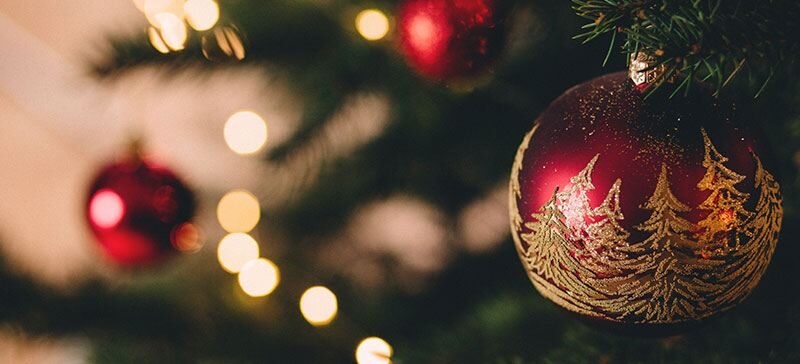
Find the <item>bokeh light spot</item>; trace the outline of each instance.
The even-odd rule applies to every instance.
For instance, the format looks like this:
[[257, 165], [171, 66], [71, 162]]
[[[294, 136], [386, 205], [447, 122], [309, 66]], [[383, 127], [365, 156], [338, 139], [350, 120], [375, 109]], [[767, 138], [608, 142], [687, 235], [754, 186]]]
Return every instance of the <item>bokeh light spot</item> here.
[[250, 235], [243, 233], [231, 233], [224, 237], [220, 242], [217, 249], [217, 257], [219, 262], [223, 269], [230, 273], [238, 273], [244, 264], [259, 257], [259, 247], [256, 241]]
[[224, 137], [226, 142], [230, 149], [239, 154], [252, 154], [260, 150], [265, 144], [267, 140], [267, 126], [263, 119], [255, 113], [250, 111], [240, 111], [230, 116], [224, 127]]
[[338, 309], [338, 303], [335, 294], [327, 288], [322, 286], [315, 286], [306, 290], [301, 297], [300, 302], [300, 310], [305, 319], [314, 326], [323, 326], [329, 324], [336, 316]]
[[183, 8], [188, 22], [193, 29], [200, 31], [204, 31], [213, 27], [217, 22], [219, 18], [219, 8], [217, 3], [213, 0], [187, 0]]
[[121, 197], [115, 192], [109, 189], [101, 189], [95, 193], [90, 202], [89, 207], [90, 220], [97, 226], [101, 228], [111, 228], [117, 225], [122, 219], [125, 213], [125, 206]]
[[169, 13], [175, 16], [180, 20], [184, 17], [183, 8], [184, 3], [183, 0], [143, 0], [142, 10], [149, 23], [155, 27], [160, 29], [160, 25], [156, 16], [163, 13]]
[[256, 197], [250, 192], [243, 190], [235, 190], [226, 194], [220, 200], [217, 207], [217, 215], [220, 225], [228, 232], [249, 232], [256, 226], [260, 218], [260, 206]]
[[242, 267], [238, 277], [238, 281], [241, 288], [246, 294], [252, 297], [262, 297], [271, 293], [278, 285], [280, 278], [280, 274], [277, 266], [272, 262], [264, 258], [259, 258], [248, 262]]
[[158, 29], [149, 26], [148, 31], [148, 37], [151, 44], [157, 51], [163, 54], [166, 54], [170, 52], [170, 50], [164, 42]]
[[190, 253], [198, 251], [202, 248], [202, 243], [200, 239], [200, 231], [193, 223], [184, 223], [174, 229], [171, 235], [171, 241], [174, 247], [179, 251], [185, 253]]
[[164, 13], [159, 13], [154, 16], [155, 22], [155, 27], [159, 29], [161, 37], [166, 45], [172, 50], [183, 50], [187, 37], [187, 32], [186, 27], [182, 20], [177, 16], [171, 13], [163, 12]]
[[368, 337], [360, 342], [356, 350], [356, 359], [358, 364], [391, 364], [391, 357], [393, 353], [392, 347], [383, 339], [376, 337]]
[[204, 57], [211, 61], [218, 62], [222, 62], [231, 60], [235, 60], [239, 61], [244, 59], [246, 54], [244, 43], [244, 39], [235, 26], [217, 26], [210, 32], [203, 34], [201, 41], [201, 46]]
[[355, 23], [356, 29], [361, 36], [368, 40], [373, 41], [381, 39], [385, 37], [389, 30], [389, 19], [384, 13], [376, 9], [367, 9], [362, 11], [356, 16]]

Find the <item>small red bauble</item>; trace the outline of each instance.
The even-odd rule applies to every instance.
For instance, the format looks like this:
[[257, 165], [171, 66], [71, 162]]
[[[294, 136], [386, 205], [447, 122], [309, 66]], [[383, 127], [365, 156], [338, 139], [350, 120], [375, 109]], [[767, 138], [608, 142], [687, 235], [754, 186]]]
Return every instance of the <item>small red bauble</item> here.
[[194, 234], [194, 230], [189, 223], [195, 212], [195, 202], [193, 193], [169, 170], [140, 158], [130, 158], [109, 165], [103, 168], [92, 183], [86, 203], [86, 216], [90, 227], [106, 256], [117, 265], [124, 267], [134, 267], [152, 265], [161, 261], [179, 248], [184, 234]]
[[743, 125], [742, 111], [701, 91], [695, 91], [692, 98], [670, 98], [657, 94], [647, 98], [624, 73], [615, 73], [581, 84], [567, 91], [544, 111], [521, 144], [512, 170], [510, 202], [511, 227], [518, 253], [532, 282], [543, 295], [564, 308], [587, 318], [621, 327], [632, 325], [660, 329], [691, 324], [733, 307], [753, 291], [768, 265], [778, 238], [782, 217], [781, 198], [778, 183], [766, 168], [767, 161], [756, 139]]
[[398, 10], [398, 25], [401, 49], [411, 67], [426, 78], [443, 81], [455, 81], [480, 75], [494, 62], [502, 49], [505, 36], [504, 23], [497, 0], [406, 0]]

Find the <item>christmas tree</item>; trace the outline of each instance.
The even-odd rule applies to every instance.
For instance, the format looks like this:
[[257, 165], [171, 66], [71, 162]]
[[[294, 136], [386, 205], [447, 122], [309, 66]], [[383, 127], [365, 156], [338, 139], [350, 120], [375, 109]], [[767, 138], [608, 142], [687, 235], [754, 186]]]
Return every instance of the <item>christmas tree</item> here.
[[[0, 69], [4, 179], [0, 178], [0, 239], [3, 247], [0, 265], [0, 358], [5, 362], [83, 362], [116, 363], [257, 362], [346, 363], [355, 361], [358, 344], [371, 335], [383, 338], [391, 347], [371, 339], [359, 358], [365, 363], [799, 362], [800, 354], [800, 267], [796, 262], [797, 151], [800, 146], [800, 85], [794, 71], [800, 50], [800, 3], [794, 0], [745, 1], [601, 0], [559, 1], [498, 2], [508, 14], [505, 51], [479, 79], [457, 84], [427, 80], [410, 68], [399, 49], [397, 1], [190, 1], [220, 6], [210, 29], [184, 9], [187, 3], [174, 1], [82, 2], [80, 10], [69, 1], [8, 1], [0, 5], [0, 39], [6, 46]], [[785, 211], [781, 245], [766, 244], [781, 228], [777, 180], [757, 160], [754, 181], [731, 170], [709, 140], [706, 147], [708, 173], [700, 186], [713, 195], [702, 206], [708, 215], [700, 233], [712, 254], [723, 236], [737, 271], [717, 283], [749, 293], [754, 277], [767, 270], [762, 282], [737, 309], [682, 336], [662, 339], [622, 336], [582, 324], [534, 292], [520, 267], [508, 232], [506, 188], [511, 157], [532, 119], [565, 89], [602, 74], [623, 69], [639, 51], [652, 55], [665, 70], [655, 82], [675, 97], [691, 97], [702, 83], [725, 95], [743, 95], [765, 125], [765, 142], [776, 152], [772, 169], [783, 185]], [[63, 199], [81, 200], [91, 171], [111, 153], [80, 154], [119, 135], [86, 125], [120, 125], [128, 119], [148, 119], [144, 142], [163, 155], [180, 155], [176, 170], [198, 161], [189, 183], [199, 193], [205, 245], [198, 253], [182, 255], [152, 271], [119, 273], [107, 268], [99, 251], [82, 255], [89, 274], [61, 277], [72, 284], [54, 287], [41, 278], [50, 267], [78, 264], [67, 256], [42, 264], [24, 263], [17, 253], [37, 231], [17, 233], [25, 220], [36, 221], [36, 231], [72, 226], [87, 247], [96, 244], [81, 224], [80, 208], [64, 209]], [[704, 306], [730, 306], [726, 297], [704, 297], [704, 266], [718, 261], [688, 259], [694, 227], [683, 212], [688, 206], [673, 195], [665, 168], [646, 207], [652, 213], [640, 230], [624, 232], [617, 188], [609, 190], [601, 204], [587, 200], [594, 158], [568, 189], [564, 184], [527, 226], [519, 219], [510, 225], [567, 249], [558, 254], [530, 249], [520, 240], [515, 248], [541, 260], [532, 266], [544, 276], [561, 273], [581, 286], [580, 277], [604, 278], [574, 262], [577, 257], [595, 260], [597, 270], [630, 265], [627, 279], [607, 285], [603, 293], [572, 288], [599, 304], [619, 304], [635, 316], [660, 318], [670, 306], [687, 318], [704, 315]], [[280, 267], [280, 283], [268, 297], [249, 297], [217, 261], [216, 248], [227, 232], [215, 224], [216, 203], [235, 181], [248, 181], [261, 206], [259, 224], [251, 231], [264, 255]], [[242, 162], [223, 144], [223, 125], [230, 111], [262, 108], [290, 94], [289, 118], [264, 118], [269, 127], [268, 146]], [[48, 53], [35, 46], [44, 37], [58, 50], [70, 39], [80, 50], [57, 58], [79, 62], [78, 73], [91, 76], [91, 86], [68, 89], [77, 97], [107, 90], [118, 97], [102, 105], [115, 116], [93, 121], [87, 103], [59, 100], [55, 87], [75, 80], [55, 77], [61, 63], [37, 62]], [[339, 314], [327, 325], [316, 326], [300, 312], [300, 299], [309, 287], [323, 284], [336, 294]], [[94, 14], [94, 23], [135, 28], [135, 32], [102, 34], [77, 27]], [[581, 246], [584, 235], [614, 236], [620, 247]], [[65, 154], [78, 154], [82, 164], [36, 165], [31, 154], [58, 161]], [[38, 250], [56, 251], [69, 238], [56, 234], [54, 239], [41, 239]], [[727, 214], [745, 224], [739, 232], [711, 221]], [[637, 296], [634, 302], [618, 302], [612, 293], [618, 289]], [[222, 92], [204, 93], [206, 82], [231, 85]], [[560, 215], [559, 204], [575, 205], [582, 215]], [[141, 74], [154, 78], [152, 89], [130, 80]], [[121, 6], [136, 15], [122, 20], [109, 16]], [[76, 219], [53, 218], [45, 212], [61, 208]], [[47, 77], [46, 88], [36, 89], [28, 75]], [[421, 36], [435, 36], [424, 21], [415, 23]], [[69, 167], [81, 175], [68, 181], [58, 172]], [[760, 190], [748, 198], [737, 191], [747, 184]], [[620, 242], [641, 233], [647, 237], [627, 247]], [[54, 200], [43, 207], [32, 203], [40, 194]], [[68, 149], [52, 148], [56, 137], [67, 139]], [[193, 140], [192, 148], [178, 148], [180, 136]], [[183, 87], [187, 97], [178, 98], [170, 87]], [[530, 132], [522, 146], [536, 149]], [[669, 280], [677, 275], [696, 277], [694, 281]], [[174, 124], [179, 115], [191, 115], [192, 120]], [[80, 111], [75, 118], [63, 117], [72, 108]], [[22, 35], [16, 29], [41, 25]], [[768, 270], [764, 258], [776, 251]], [[650, 279], [667, 277], [668, 287]], [[124, 100], [125, 91], [141, 95]], [[35, 113], [56, 107], [57, 113]]]

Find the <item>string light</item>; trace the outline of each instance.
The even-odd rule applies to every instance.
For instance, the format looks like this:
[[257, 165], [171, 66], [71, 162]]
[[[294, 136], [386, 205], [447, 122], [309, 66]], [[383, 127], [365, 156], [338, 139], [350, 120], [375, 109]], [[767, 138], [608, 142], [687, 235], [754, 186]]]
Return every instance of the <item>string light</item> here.
[[301, 297], [300, 302], [300, 310], [305, 319], [314, 326], [323, 326], [332, 322], [336, 315], [338, 310], [338, 303], [335, 294], [327, 288], [322, 286], [315, 286], [306, 290]]
[[250, 235], [243, 233], [232, 233], [225, 236], [220, 242], [217, 249], [217, 257], [219, 262], [223, 269], [230, 273], [238, 273], [246, 263], [259, 257], [259, 247], [256, 241]]
[[373, 41], [381, 39], [385, 37], [389, 30], [389, 19], [382, 11], [375, 9], [367, 9], [362, 11], [356, 16], [355, 23], [356, 29], [361, 36], [368, 40]]
[[173, 50], [183, 50], [187, 37], [187, 32], [186, 27], [182, 20], [177, 16], [168, 12], [163, 12], [155, 15], [154, 17], [156, 25], [155, 26], [158, 30], [166, 46]]
[[238, 232], [249, 232], [256, 226], [260, 218], [260, 208], [257, 198], [251, 193], [244, 190], [235, 190], [229, 192], [220, 199], [217, 208], [217, 217], [220, 224], [225, 230], [231, 233]]
[[201, 249], [203, 244], [200, 239], [200, 231], [193, 223], [184, 223], [177, 227], [171, 234], [171, 242], [177, 250], [183, 253], [192, 253]]
[[142, 12], [145, 12], [145, 0], [132, 0], [132, 1], [137, 9]]
[[258, 115], [251, 111], [240, 111], [230, 116], [224, 127], [224, 137], [226, 142], [230, 149], [239, 154], [252, 154], [260, 150], [265, 144], [267, 140], [267, 126], [263, 119]]
[[274, 263], [264, 258], [259, 258], [247, 262], [241, 269], [238, 276], [238, 281], [241, 288], [246, 294], [252, 297], [262, 297], [271, 293], [278, 285], [280, 278], [279, 270]]
[[157, 15], [167, 13], [174, 15], [182, 24], [182, 18], [184, 17], [183, 10], [183, 6], [184, 4], [182, 0], [144, 0], [142, 7], [142, 11], [150, 24], [157, 28], [161, 29], [161, 25], [157, 19]]
[[217, 3], [213, 0], [189, 0], [184, 4], [183, 9], [188, 22], [192, 28], [198, 31], [204, 31], [213, 27], [217, 22], [219, 18], [219, 8]]
[[383, 339], [376, 337], [368, 337], [360, 342], [356, 350], [356, 359], [358, 364], [391, 364], [391, 357], [393, 353], [392, 347]]
[[152, 46], [159, 52], [163, 54], [166, 54], [170, 52], [170, 50], [164, 42], [158, 30], [153, 27], [148, 27], [148, 34], [149, 40]]

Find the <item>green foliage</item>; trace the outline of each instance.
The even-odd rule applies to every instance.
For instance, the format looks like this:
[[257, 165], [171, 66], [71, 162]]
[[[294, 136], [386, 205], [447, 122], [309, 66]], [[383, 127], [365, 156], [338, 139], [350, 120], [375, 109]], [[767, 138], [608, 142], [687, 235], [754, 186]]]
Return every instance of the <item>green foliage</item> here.
[[[288, 205], [267, 213], [267, 231], [257, 232], [268, 238], [278, 236], [292, 243], [275, 260], [284, 276], [280, 286], [268, 299], [249, 299], [237, 290], [235, 278], [222, 272], [214, 260], [212, 242], [199, 254], [183, 258], [161, 270], [115, 285], [94, 281], [68, 295], [41, 287], [0, 264], [0, 320], [35, 334], [87, 336], [94, 345], [96, 362], [216, 362], [351, 363], [356, 342], [367, 335], [381, 336], [394, 345], [396, 363], [469, 363], [700, 362], [704, 363], [791, 362], [800, 361], [800, 279], [800, 267], [794, 261], [800, 250], [792, 238], [798, 236], [795, 192], [800, 184], [792, 158], [800, 143], [798, 84], [789, 77], [777, 77], [756, 106], [769, 124], [786, 190], [787, 229], [763, 284], [742, 307], [678, 339], [624, 337], [582, 324], [536, 293], [524, 273], [510, 239], [488, 254], [456, 254], [442, 271], [425, 280], [418, 292], [404, 292], [391, 276], [381, 288], [366, 294], [345, 278], [318, 270], [314, 254], [330, 235], [336, 234], [360, 206], [392, 194], [410, 195], [437, 207], [453, 221], [462, 208], [507, 179], [517, 145], [538, 113], [567, 88], [603, 73], [599, 61], [610, 54], [603, 44], [580, 46], [571, 38], [580, 21], [563, 1], [520, 1], [514, 16], [527, 16], [535, 33], [518, 35], [489, 82], [472, 90], [460, 91], [422, 80], [406, 67], [390, 40], [370, 44], [352, 31], [352, 10], [377, 6], [391, 13], [394, 2], [272, 0], [222, 1], [223, 23], [234, 23], [248, 37], [247, 57], [243, 63], [215, 63], [204, 60], [196, 32], [185, 51], [163, 55], [152, 49], [144, 36], [113, 40], [114, 53], [94, 71], [106, 81], [131, 68], [154, 65], [170, 69], [185, 67], [208, 70], [242, 65], [262, 68], [287, 81], [305, 105], [299, 131], [265, 157], [278, 164], [309, 144], [351, 94], [374, 91], [386, 95], [392, 106], [390, 126], [384, 134], [348, 155], [328, 162], [306, 192]], [[683, 75], [703, 61], [689, 81], [706, 78], [720, 86], [747, 68], [755, 72], [772, 56], [790, 61], [798, 46], [786, 31], [797, 24], [791, 0], [735, 2], [749, 17], [735, 18], [732, 3], [721, 1], [713, 13], [706, 2], [589, 0], [575, 3], [582, 15], [594, 21], [584, 39], [593, 39], [608, 34], [624, 44], [626, 52], [664, 50], [661, 60]], [[328, 328], [315, 329], [298, 317], [297, 300], [306, 286], [325, 283], [339, 295], [340, 317]], [[752, 13], [770, 17], [768, 3], [789, 22], [775, 25], [753, 20]], [[726, 51], [744, 37], [757, 47]], [[758, 43], [770, 35], [786, 36], [784, 43]], [[619, 58], [607, 59], [616, 71], [625, 65]], [[686, 50], [697, 40], [703, 40], [696, 55]], [[762, 69], [780, 74], [774, 62]], [[632, 16], [644, 8], [647, 19]], [[728, 24], [741, 24], [732, 34]], [[385, 267], [397, 264], [387, 258]]]
[[575, 37], [588, 42], [611, 32], [611, 43], [606, 60], [621, 37], [622, 51], [627, 56], [641, 52], [657, 57], [653, 68], [665, 65], [667, 70], [656, 81], [657, 86], [677, 76], [680, 82], [672, 95], [681, 90], [688, 93], [694, 81], [706, 81], [715, 85], [718, 92], [743, 72], [748, 72], [750, 84], [757, 87], [756, 96], [760, 95], [777, 70], [785, 63], [794, 61], [800, 53], [800, 2], [792, 0], [573, 0], [574, 11], [579, 15], [592, 21], [584, 26], [585, 31]]

